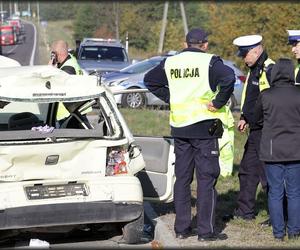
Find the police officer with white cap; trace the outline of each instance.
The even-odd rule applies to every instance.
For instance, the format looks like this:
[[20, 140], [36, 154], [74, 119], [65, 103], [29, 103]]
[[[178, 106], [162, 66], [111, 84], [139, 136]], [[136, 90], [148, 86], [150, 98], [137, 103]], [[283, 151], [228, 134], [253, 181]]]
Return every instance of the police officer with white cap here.
[[264, 163], [259, 160], [259, 148], [261, 136], [261, 128], [256, 122], [256, 118], [254, 112], [257, 99], [261, 91], [269, 87], [271, 69], [275, 62], [269, 58], [261, 43], [262, 41], [262, 36], [258, 35], [247, 35], [245, 36], [241, 36], [233, 40], [234, 45], [238, 46], [238, 56], [242, 57], [246, 65], [249, 69], [246, 81], [243, 90], [241, 104], [241, 115], [240, 120], [238, 123], [238, 131], [245, 132], [248, 127], [250, 129], [247, 141], [244, 148], [244, 154], [239, 167], [239, 178], [240, 190], [238, 195], [237, 206], [234, 212], [234, 216], [246, 220], [250, 220], [255, 219], [255, 200], [258, 184], [260, 183], [265, 191], [267, 191], [267, 183], [264, 168]]
[[296, 84], [300, 85], [300, 75], [299, 71], [300, 65], [300, 30], [287, 30], [288, 34], [288, 44], [292, 46], [292, 53], [294, 53], [296, 60], [297, 58], [298, 63], [295, 69], [295, 76]]
[[176, 181], [174, 187], [174, 202], [176, 215], [174, 228], [177, 238], [184, 239], [191, 235], [191, 194], [190, 185], [193, 179], [194, 171], [196, 169], [197, 185], [197, 232], [199, 241], [208, 241], [223, 240], [228, 237], [224, 234], [217, 234], [215, 230], [215, 214], [217, 194], [215, 187], [220, 172], [218, 139], [222, 136], [223, 130], [221, 121], [226, 115], [226, 105], [234, 89], [235, 76], [233, 70], [224, 64], [218, 56], [207, 53], [208, 47], [207, 33], [201, 29], [197, 28], [189, 31], [186, 37], [186, 48], [176, 55], [168, 57], [145, 75], [144, 80], [146, 87], [155, 95], [170, 105], [170, 116], [171, 134], [174, 138], [175, 166]]

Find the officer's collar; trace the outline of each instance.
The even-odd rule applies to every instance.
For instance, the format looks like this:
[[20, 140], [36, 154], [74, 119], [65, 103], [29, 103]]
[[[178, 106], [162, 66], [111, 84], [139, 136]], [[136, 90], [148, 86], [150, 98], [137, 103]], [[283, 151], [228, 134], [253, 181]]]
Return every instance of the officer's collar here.
[[69, 54], [68, 55], [62, 63], [58, 63], [58, 67], [59, 69], [61, 65], [62, 66], [67, 60], [71, 58]]
[[182, 52], [190, 51], [191, 52], [200, 52], [204, 53], [206, 52], [202, 50], [197, 48], [191, 47], [189, 47], [184, 49], [183, 48]]
[[260, 68], [262, 68], [265, 61], [267, 60], [268, 56], [265, 50], [264, 50], [255, 63], [255, 64], [250, 67], [251, 70], [252, 68], [252, 70], [256, 68], [262, 69]]

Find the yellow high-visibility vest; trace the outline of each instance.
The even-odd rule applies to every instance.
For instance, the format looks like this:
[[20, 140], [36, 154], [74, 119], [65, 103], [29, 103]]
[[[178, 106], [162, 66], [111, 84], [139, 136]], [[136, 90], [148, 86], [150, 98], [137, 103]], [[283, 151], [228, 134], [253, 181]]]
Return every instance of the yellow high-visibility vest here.
[[[60, 67], [60, 69], [65, 66], [70, 66], [74, 68], [76, 73], [76, 75], [83, 75], [83, 73], [76, 59], [73, 55], [69, 54], [70, 58], [71, 59], [66, 60]], [[59, 103], [57, 114], [57, 120], [60, 120], [69, 116], [70, 113], [68, 111], [62, 103]]]
[[82, 69], [80, 67], [78, 63], [76, 58], [73, 55], [69, 54], [67, 54], [71, 57], [63, 63], [60, 67], [60, 69], [65, 66], [70, 66], [74, 68], [76, 73], [76, 75], [83, 75]]
[[224, 131], [222, 138], [218, 138], [220, 155], [219, 160], [221, 175], [225, 177], [232, 174], [233, 169], [234, 149], [234, 119], [232, 114], [228, 105], [226, 105], [214, 112], [207, 110], [206, 104], [214, 99], [218, 92], [219, 91], [213, 92], [210, 87], [209, 82], [209, 65], [213, 55], [204, 53], [194, 52], [185, 52], [166, 59], [165, 66], [165, 71], [168, 79], [170, 94], [170, 125], [176, 127], [186, 126], [203, 120], [218, 118], [222, 121]]
[[200, 121], [217, 118], [221, 119], [225, 112], [225, 107], [223, 107], [216, 112], [212, 112], [207, 109], [207, 104], [213, 100], [217, 94], [218, 90], [214, 92], [211, 89], [209, 83], [209, 63], [214, 55], [212, 54], [196, 52], [184, 52], [177, 55], [167, 58], [165, 64], [165, 70], [169, 85], [170, 97], [170, 125], [174, 127], [181, 127], [193, 124]]
[[[269, 83], [267, 79], [266, 72], [267, 67], [271, 64], [273, 64], [275, 63], [272, 59], [268, 58], [264, 63], [261, 75], [259, 79], [259, 88], [260, 92], [265, 89], [270, 87]], [[247, 76], [243, 89], [241, 101], [241, 113], [242, 111], [245, 100], [247, 88], [249, 76], [250, 76], [250, 70], [247, 75]]]
[[296, 80], [297, 76], [297, 73], [298, 75], [300, 65], [298, 65], [295, 69], [295, 81], [296, 85], [300, 85], [300, 83], [297, 83], [297, 78]]

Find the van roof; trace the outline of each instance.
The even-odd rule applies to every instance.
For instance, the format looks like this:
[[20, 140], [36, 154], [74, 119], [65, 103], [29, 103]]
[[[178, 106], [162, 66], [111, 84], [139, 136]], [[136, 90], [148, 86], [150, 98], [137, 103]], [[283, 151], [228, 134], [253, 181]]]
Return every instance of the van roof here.
[[71, 102], [81, 100], [88, 100], [97, 97], [102, 93], [106, 91], [106, 88], [98, 85], [97, 77], [92, 75], [71, 75], [61, 70], [49, 65], [44, 65], [40, 66], [24, 66], [0, 68], [0, 100], [9, 102], [13, 101], [28, 102], [57, 102], [55, 101]]
[[107, 46], [116, 47], [120, 47], [124, 48], [123, 43], [122, 45], [121, 40], [113, 39], [95, 38], [84, 38], [81, 44], [81, 46], [89, 46], [96, 45]]

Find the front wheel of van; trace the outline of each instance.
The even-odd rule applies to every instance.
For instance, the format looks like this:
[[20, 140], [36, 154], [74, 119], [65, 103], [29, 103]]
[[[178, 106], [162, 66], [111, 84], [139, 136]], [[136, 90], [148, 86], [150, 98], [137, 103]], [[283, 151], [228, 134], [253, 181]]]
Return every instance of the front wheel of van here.
[[144, 220], [144, 212], [142, 212], [139, 218], [126, 224], [122, 229], [123, 235], [123, 239], [126, 244], [135, 244], [141, 242], [142, 236], [143, 236]]

